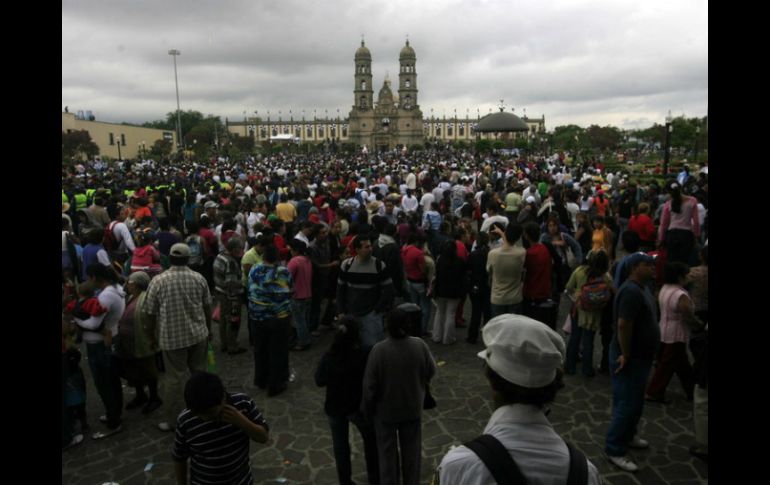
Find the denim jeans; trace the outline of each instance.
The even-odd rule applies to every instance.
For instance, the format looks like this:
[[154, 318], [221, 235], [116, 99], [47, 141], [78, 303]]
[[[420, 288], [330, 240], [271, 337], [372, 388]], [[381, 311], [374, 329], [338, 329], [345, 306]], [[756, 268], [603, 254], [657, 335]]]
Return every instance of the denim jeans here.
[[107, 427], [114, 429], [121, 424], [121, 416], [123, 404], [122, 386], [113, 357], [109, 348], [107, 348], [103, 342], [98, 343], [86, 343], [88, 361], [97, 391], [105, 406], [107, 419]]
[[351, 478], [352, 472], [350, 453], [349, 424], [353, 423], [360, 433], [364, 444], [364, 452], [367, 469], [367, 476], [370, 484], [379, 484], [379, 463], [377, 445], [373, 425], [366, 422], [361, 414], [358, 412], [351, 415], [342, 417], [328, 416], [329, 423], [332, 436], [334, 457], [335, 459], [339, 483], [343, 485], [349, 485], [353, 483]]
[[609, 456], [625, 456], [629, 444], [637, 432], [637, 426], [642, 414], [644, 404], [646, 383], [652, 366], [652, 362], [632, 358], [627, 361], [624, 368], [619, 374], [614, 374], [618, 367], [617, 359], [621, 353], [616, 340], [610, 345], [609, 362], [612, 387], [612, 398], [613, 402], [611, 420], [606, 437], [605, 450]]
[[383, 315], [376, 312], [372, 312], [358, 318], [361, 323], [361, 339], [363, 348], [371, 348], [378, 342], [384, 339]]
[[311, 341], [309, 326], [309, 322], [311, 305], [311, 298], [306, 299], [292, 299], [292, 313], [297, 333], [298, 345], [303, 346], [310, 345]]
[[523, 314], [523, 303], [519, 303], [517, 304], [509, 304], [503, 305], [491, 304], [491, 312], [493, 318], [500, 315], [508, 313], [519, 314]]
[[593, 366], [593, 358], [595, 331], [586, 329], [578, 326], [573, 319], [572, 332], [568, 342], [564, 367], [567, 373], [574, 374], [576, 366], [578, 351], [582, 340], [582, 371], [583, 375], [589, 376], [595, 373]]
[[426, 293], [426, 285], [423, 283], [418, 283], [407, 281], [408, 292], [410, 301], [420, 306], [422, 315], [421, 316], [422, 320], [421, 325], [422, 334], [425, 334], [428, 330], [428, 326], [430, 321], [431, 309], [432, 308], [430, 300]]

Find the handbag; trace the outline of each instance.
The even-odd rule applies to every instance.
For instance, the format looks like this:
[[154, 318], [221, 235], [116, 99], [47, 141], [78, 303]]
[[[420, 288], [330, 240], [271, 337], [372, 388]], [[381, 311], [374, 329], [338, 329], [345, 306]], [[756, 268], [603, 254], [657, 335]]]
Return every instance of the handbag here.
[[567, 264], [570, 269], [573, 269], [577, 267], [577, 258], [576, 258], [574, 253], [571, 248], [568, 245], [565, 251], [566, 259]]
[[423, 409], [426, 410], [432, 409], [436, 408], [437, 404], [434, 398], [431, 394], [429, 385], [426, 385], [426, 390], [423, 405]]

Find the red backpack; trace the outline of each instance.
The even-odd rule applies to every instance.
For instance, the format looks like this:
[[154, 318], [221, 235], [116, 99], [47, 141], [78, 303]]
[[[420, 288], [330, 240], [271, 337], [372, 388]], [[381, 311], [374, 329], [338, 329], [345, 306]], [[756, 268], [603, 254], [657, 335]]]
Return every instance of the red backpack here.
[[102, 244], [106, 251], [114, 251], [118, 249], [119, 243], [117, 239], [113, 230], [118, 221], [113, 221], [105, 227], [103, 239]]
[[585, 311], [596, 311], [601, 310], [610, 302], [612, 293], [609, 284], [601, 277], [590, 279], [581, 287], [580, 298], [578, 303], [580, 308]]

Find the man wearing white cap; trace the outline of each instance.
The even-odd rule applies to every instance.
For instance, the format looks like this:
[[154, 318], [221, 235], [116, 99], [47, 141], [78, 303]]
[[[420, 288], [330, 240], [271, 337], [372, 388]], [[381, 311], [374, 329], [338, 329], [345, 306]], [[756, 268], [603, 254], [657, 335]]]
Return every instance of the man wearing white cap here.
[[495, 409], [481, 437], [449, 451], [442, 460], [434, 476], [434, 485], [461, 484], [485, 485], [525, 483], [534, 484], [581, 483], [594, 485], [601, 483], [597, 469], [582, 453], [571, 447], [555, 432], [544, 411], [545, 405], [553, 401], [558, 390], [563, 387], [562, 368], [565, 355], [565, 346], [562, 337], [540, 322], [521, 315], [505, 314], [491, 319], [483, 328], [482, 335], [486, 348], [477, 355], [485, 361], [485, 375], [492, 389]]

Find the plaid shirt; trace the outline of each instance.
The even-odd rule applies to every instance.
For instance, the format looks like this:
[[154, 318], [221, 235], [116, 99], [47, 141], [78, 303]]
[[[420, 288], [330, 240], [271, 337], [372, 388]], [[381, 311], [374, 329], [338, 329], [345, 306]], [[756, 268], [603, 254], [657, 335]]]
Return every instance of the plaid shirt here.
[[209, 311], [211, 307], [211, 298], [206, 280], [203, 276], [185, 266], [173, 266], [152, 279], [148, 288], [143, 310], [146, 313], [156, 316], [160, 332], [159, 345], [162, 350], [173, 350], [189, 347], [203, 341], [208, 337], [209, 333], [206, 323], [205, 311]]

